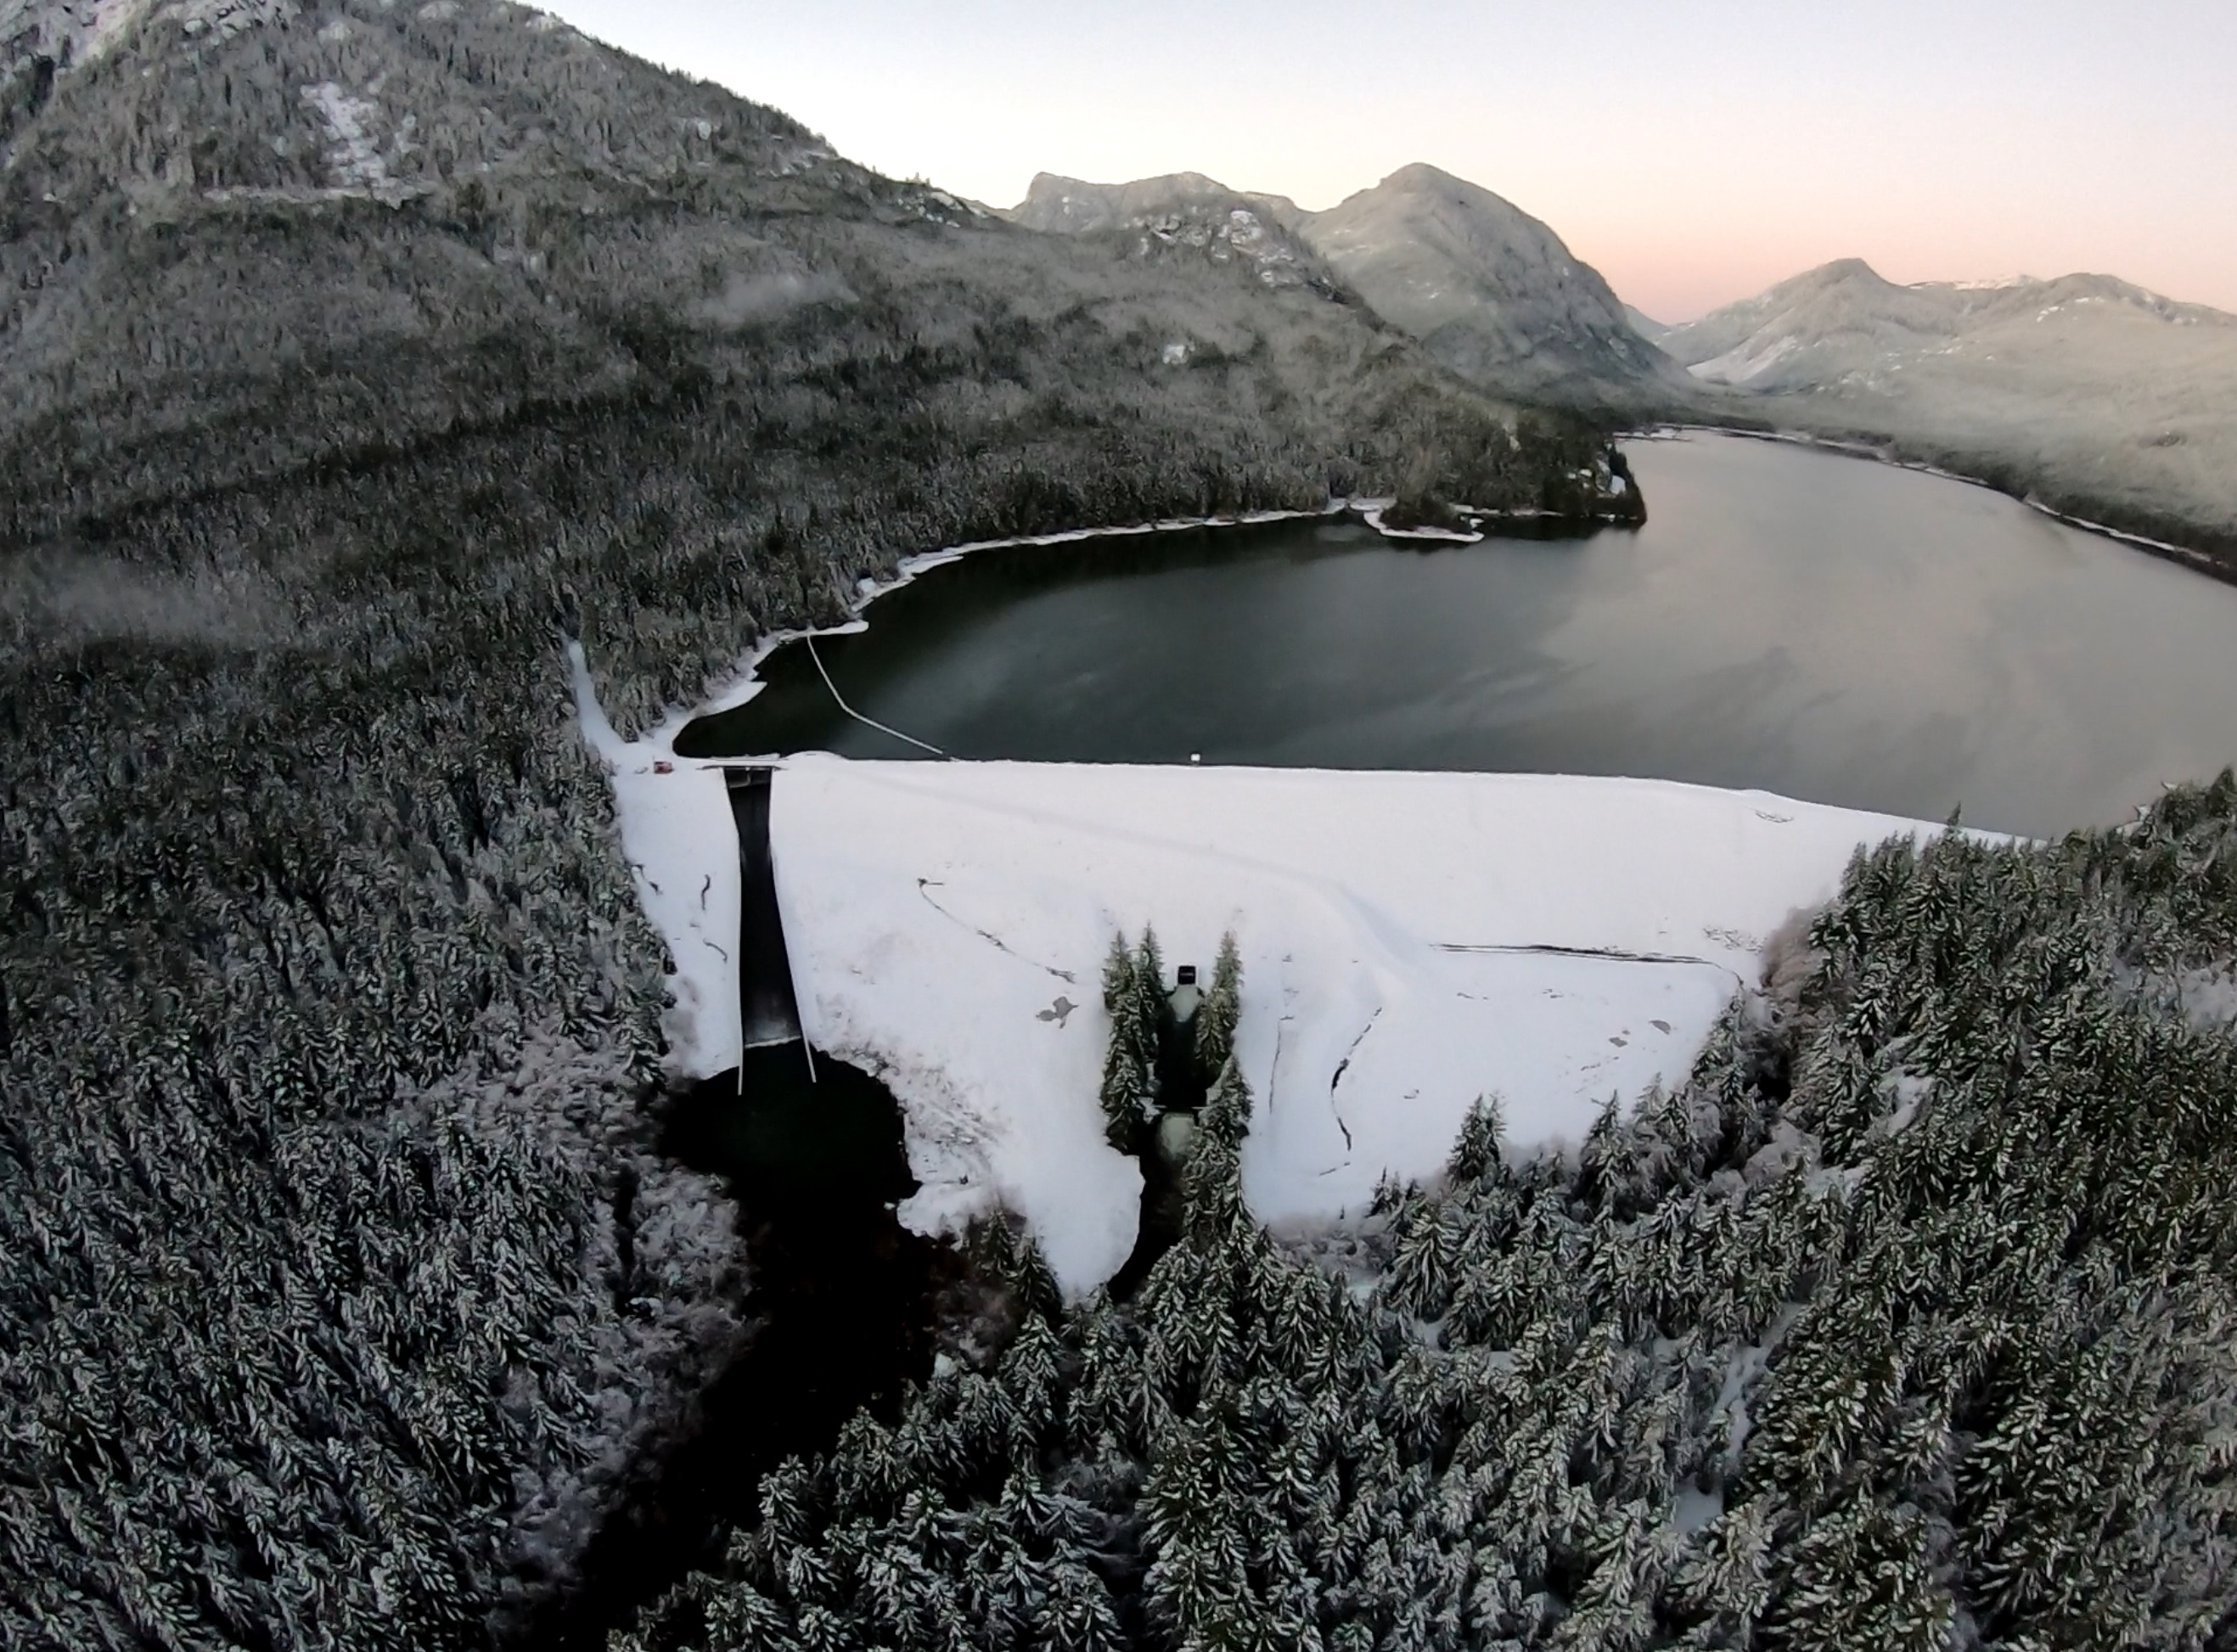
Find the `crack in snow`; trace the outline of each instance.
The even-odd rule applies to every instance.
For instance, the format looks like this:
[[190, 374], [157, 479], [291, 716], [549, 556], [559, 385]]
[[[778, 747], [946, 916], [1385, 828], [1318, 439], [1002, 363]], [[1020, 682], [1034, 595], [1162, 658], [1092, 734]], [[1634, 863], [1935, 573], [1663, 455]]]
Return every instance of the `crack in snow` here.
[[1378, 1006], [1336, 1065], [1330, 1080], [1330, 1094], [1331, 1115], [1345, 1141], [1348, 1155], [1353, 1149], [1353, 1137], [1336, 1105], [1337, 1090], [1356, 1052], [1382, 1017], [1383, 1007]]
[[1014, 950], [998, 935], [973, 925], [941, 906], [927, 893], [930, 887], [944, 886], [938, 882], [920, 876], [916, 881], [920, 895], [934, 910], [1010, 955], [1070, 984], [1077, 984], [1076, 974], [1042, 963]]
[[1437, 951], [1463, 955], [1554, 955], [1663, 966], [1695, 965], [1711, 968], [1738, 976], [1739, 973], [1726, 963], [1693, 955], [1668, 954], [1543, 943], [1462, 943], [1432, 942]]

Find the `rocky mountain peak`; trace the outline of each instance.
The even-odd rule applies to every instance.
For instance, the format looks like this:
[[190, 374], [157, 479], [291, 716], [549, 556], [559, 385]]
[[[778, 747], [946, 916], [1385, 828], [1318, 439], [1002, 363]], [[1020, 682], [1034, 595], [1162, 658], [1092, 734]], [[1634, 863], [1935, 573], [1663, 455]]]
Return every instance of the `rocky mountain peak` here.
[[1635, 330], [1600, 273], [1575, 257], [1550, 228], [1490, 190], [1427, 163], [1413, 163], [1302, 223], [1299, 234], [1368, 303], [1462, 374], [1514, 393], [1623, 403], [1647, 402], [1689, 393], [1680, 373]]
[[1851, 256], [1831, 261], [1805, 274], [1798, 279], [1821, 286], [1829, 286], [1849, 281], [1854, 281], [1881, 287], [1893, 287], [1894, 283], [1889, 282], [1863, 258]]
[[1295, 233], [1304, 215], [1288, 198], [1236, 190], [1200, 173], [1184, 172], [1115, 185], [1100, 184], [1042, 172], [1033, 180], [1024, 202], [1000, 215], [1039, 233], [1079, 235], [1114, 235], [1129, 237], [1134, 255], [1144, 260], [1197, 253], [1217, 263], [1240, 263], [1268, 287], [1310, 286], [1333, 292], [1336, 283]]
[[1446, 366], [1496, 393], [1600, 402], [1656, 402], [1692, 393], [1685, 377], [1633, 328], [1604, 280], [1573, 255], [1548, 228], [1490, 191], [1427, 163], [1412, 163], [1326, 212], [1307, 213], [1284, 196], [1240, 191], [1196, 172], [1112, 185], [1040, 174], [1006, 218], [1033, 230], [1065, 235], [1128, 234], [1143, 256], [1166, 246], [1202, 248], [1217, 259], [1241, 252], [1268, 284], [1316, 278], [1359, 294], [1388, 323], [1422, 340]]

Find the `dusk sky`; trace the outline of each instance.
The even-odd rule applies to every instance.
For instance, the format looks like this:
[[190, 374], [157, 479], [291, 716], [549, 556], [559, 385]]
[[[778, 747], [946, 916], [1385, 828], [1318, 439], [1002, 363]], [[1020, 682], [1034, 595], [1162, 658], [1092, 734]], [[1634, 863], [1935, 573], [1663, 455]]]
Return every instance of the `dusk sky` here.
[[551, 8], [589, 33], [788, 110], [859, 161], [997, 204], [1013, 204], [1039, 169], [1110, 182], [1188, 169], [1323, 208], [1416, 159], [1475, 180], [1547, 221], [1628, 301], [1662, 320], [1685, 320], [1832, 257], [1859, 255], [1899, 281], [2104, 270], [2183, 299], [2237, 310], [2237, 6], [2229, 0], [1552, 0], [1498, 4], [1401, 0], [1374, 7], [1317, 0], [1155, 0], [1050, 5], [1046, 0], [560, 0]]

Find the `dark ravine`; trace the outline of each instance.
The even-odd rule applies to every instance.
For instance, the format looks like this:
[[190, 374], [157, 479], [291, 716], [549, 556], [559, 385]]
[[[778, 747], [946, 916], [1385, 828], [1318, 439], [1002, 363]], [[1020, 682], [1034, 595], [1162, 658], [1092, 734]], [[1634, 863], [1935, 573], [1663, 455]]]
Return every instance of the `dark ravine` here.
[[815, 1057], [812, 1082], [805, 1051], [795, 1042], [749, 1051], [744, 1067], [675, 1094], [667, 1103], [662, 1150], [696, 1169], [720, 1178], [736, 1202], [748, 1248], [750, 1288], [740, 1308], [753, 1322], [729, 1364], [697, 1402], [690, 1424], [670, 1438], [583, 1552], [576, 1588], [553, 1599], [510, 1645], [546, 1652], [599, 1652], [608, 1634], [688, 1572], [717, 1565], [729, 1532], [756, 1519], [761, 1477], [786, 1457], [826, 1451], [859, 1408], [891, 1420], [907, 1384], [927, 1378], [943, 1338], [954, 1344], [987, 1318], [962, 1249], [908, 1232], [894, 1217], [894, 1203], [913, 1192], [894, 1099], [873, 1076], [825, 1054]]

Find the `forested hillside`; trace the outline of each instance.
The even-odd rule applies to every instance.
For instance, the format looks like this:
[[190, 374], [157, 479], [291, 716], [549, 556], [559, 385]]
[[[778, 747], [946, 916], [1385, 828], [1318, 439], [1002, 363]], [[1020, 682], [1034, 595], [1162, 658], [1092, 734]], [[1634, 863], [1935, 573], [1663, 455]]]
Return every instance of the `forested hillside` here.
[[1285, 197], [1239, 191], [1192, 172], [1111, 186], [1039, 174], [1023, 202], [1002, 215], [1046, 233], [1087, 236], [1146, 260], [1183, 245], [1243, 261], [1271, 287], [1307, 281], [1348, 294], [1422, 343], [1430, 356], [1487, 392], [1637, 418], [1693, 413], [1712, 400], [1640, 332], [1599, 273], [1575, 258], [1550, 228], [1488, 190], [1422, 163], [1406, 167], [1323, 212], [1307, 212]]
[[693, 696], [769, 627], [832, 617], [899, 556], [965, 539], [1244, 506], [1318, 505], [1332, 487], [1508, 504], [1572, 499], [1598, 434], [1482, 400], [1359, 310], [1196, 258], [1145, 268], [976, 217], [952, 199], [848, 166], [782, 116], [633, 63], [515, 6], [188, 1], [101, 7], [96, 41], [69, 7], [10, 6], [0, 191], [0, 1644], [435, 1649], [513, 1640], [571, 1585], [583, 1549], [747, 1331], [732, 1214], [715, 1188], [653, 1152], [664, 958], [637, 907], [604, 783], [574, 730], [564, 644], [582, 638], [610, 710], [626, 730]]
[[[1438, 1187], [1390, 1188], [1349, 1244], [1277, 1245], [1243, 1208], [1237, 1154], [1248, 1111], [1231, 1062], [1201, 1113], [1181, 1238], [1129, 1302], [1043, 1305], [991, 1371], [946, 1371], [888, 1425], [859, 1417], [828, 1456], [773, 1472], [722, 1574], [692, 1579], [613, 1642], [617, 1652], [828, 1647], [1404, 1649], [1521, 1648], [2216, 1649], [2237, 1634], [2237, 1345], [2231, 1339], [2237, 1238], [2237, 780], [2212, 786], [2169, 795], [2133, 832], [1996, 848], [1960, 835], [1859, 853], [1839, 897], [1727, 1020], [1685, 1087], [1606, 1115], [1576, 1153], [1508, 1157], [1495, 1100], [1478, 1110]], [[1113, 1072], [1140, 1063], [1126, 1016], [1114, 1012]]]

